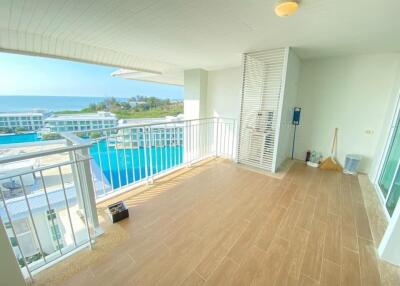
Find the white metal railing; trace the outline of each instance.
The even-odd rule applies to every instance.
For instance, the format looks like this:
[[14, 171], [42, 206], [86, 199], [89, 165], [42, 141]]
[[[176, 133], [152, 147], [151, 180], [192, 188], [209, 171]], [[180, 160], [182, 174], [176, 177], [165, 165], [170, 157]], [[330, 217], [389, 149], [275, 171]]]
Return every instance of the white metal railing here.
[[[94, 200], [90, 198], [93, 193], [93, 188], [89, 164], [90, 158], [87, 151], [91, 144], [83, 144], [72, 146], [2, 158], [0, 160], [0, 215], [9, 238], [11, 244], [22, 271], [26, 277], [32, 277], [32, 273], [84, 246], [91, 245], [98, 223]], [[35, 160], [46, 158], [48, 163], [38, 166], [34, 164]]]
[[[87, 139], [80, 139], [70, 133], [62, 135], [72, 144], [82, 144], [90, 139], [93, 144], [90, 149], [91, 163], [91, 170], [97, 199], [107, 198], [124, 190], [128, 190], [135, 185], [151, 182], [155, 179], [179, 168], [190, 165], [196, 162], [212, 156], [221, 156], [231, 159], [235, 158], [235, 149], [237, 129], [236, 120], [225, 118], [204, 118], [200, 119], [121, 126], [93, 131], [73, 133]], [[99, 138], [90, 138], [94, 133]]]
[[[96, 207], [96, 200], [103, 200], [144, 183], [150, 183], [157, 178], [210, 157], [219, 156], [235, 160], [237, 125], [235, 119], [217, 118], [200, 119], [135, 125], [128, 125], [82, 133], [61, 133], [67, 142], [67, 146], [9, 157], [0, 158], [0, 214], [19, 264], [27, 277], [68, 254], [87, 245], [91, 246], [99, 229]], [[35, 163], [39, 158], [41, 163]]]

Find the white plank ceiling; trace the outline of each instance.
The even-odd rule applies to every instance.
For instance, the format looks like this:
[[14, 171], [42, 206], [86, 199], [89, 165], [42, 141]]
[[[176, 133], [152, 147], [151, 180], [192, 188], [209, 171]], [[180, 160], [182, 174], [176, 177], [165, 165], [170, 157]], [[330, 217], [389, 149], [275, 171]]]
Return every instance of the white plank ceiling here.
[[239, 65], [243, 52], [287, 46], [294, 46], [301, 58], [312, 58], [359, 53], [388, 52], [398, 52], [400, 48], [400, 22], [397, 15], [400, 10], [400, 0], [302, 0], [298, 13], [288, 18], [280, 18], [274, 15], [273, 10], [276, 0], [0, 0], [0, 49], [16, 52], [44, 55], [104, 64], [138, 70], [164, 72], [193, 68], [215, 69]]

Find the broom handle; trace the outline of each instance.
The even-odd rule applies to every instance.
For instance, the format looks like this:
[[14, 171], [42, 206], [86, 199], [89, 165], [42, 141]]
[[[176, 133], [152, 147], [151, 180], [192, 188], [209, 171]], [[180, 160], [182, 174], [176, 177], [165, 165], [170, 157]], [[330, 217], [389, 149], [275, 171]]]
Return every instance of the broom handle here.
[[338, 128], [335, 128], [333, 141], [332, 146], [331, 154], [334, 155], [334, 151], [337, 143], [337, 136]]

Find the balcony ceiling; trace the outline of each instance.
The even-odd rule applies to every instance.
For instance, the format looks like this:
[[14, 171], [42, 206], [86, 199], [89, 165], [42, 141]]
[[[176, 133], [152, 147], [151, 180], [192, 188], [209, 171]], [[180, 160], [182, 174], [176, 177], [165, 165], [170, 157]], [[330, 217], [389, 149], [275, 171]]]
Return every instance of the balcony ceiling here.
[[286, 46], [294, 46], [301, 58], [316, 58], [357, 53], [398, 52], [400, 48], [400, 22], [398, 16], [400, 0], [302, 0], [298, 13], [288, 18], [280, 18], [274, 15], [273, 9], [277, 0], [131, 0], [1, 0], [0, 5], [0, 49], [25, 53], [45, 55], [127, 68], [141, 71], [174, 72], [192, 68], [202, 68], [210, 70], [239, 65], [242, 52]]

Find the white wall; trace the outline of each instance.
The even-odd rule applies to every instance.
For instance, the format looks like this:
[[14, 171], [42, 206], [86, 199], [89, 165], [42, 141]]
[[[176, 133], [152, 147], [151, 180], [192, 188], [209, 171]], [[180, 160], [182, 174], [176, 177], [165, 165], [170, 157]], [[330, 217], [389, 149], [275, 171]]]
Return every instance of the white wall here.
[[229, 140], [218, 140], [218, 150], [220, 150], [222, 156], [227, 155], [232, 155], [234, 160], [236, 160], [237, 137], [237, 133], [240, 115], [241, 97], [241, 79], [242, 71], [241, 67], [236, 67], [227, 69], [208, 72], [208, 78], [207, 103], [206, 110], [207, 117], [218, 117], [236, 119], [236, 125], [228, 125], [222, 122], [230, 122], [232, 121], [220, 120], [219, 133]]
[[321, 151], [325, 156], [329, 155], [334, 127], [339, 128], [337, 157], [340, 163], [344, 163], [345, 155], [351, 153], [361, 154], [364, 158], [360, 167], [361, 171], [368, 172], [377, 149], [379, 140], [385, 123], [385, 116], [391, 102], [399, 68], [400, 58], [399, 54], [383, 54], [379, 55], [368, 55], [339, 57], [317, 60], [303, 61], [300, 73], [297, 105], [302, 108], [301, 122], [297, 134], [295, 157], [299, 159], [304, 159], [307, 150], [314, 150]]
[[240, 115], [241, 96], [242, 72], [241, 66], [227, 69], [208, 72], [208, 81], [207, 104], [207, 116], [224, 117], [239, 119]]
[[299, 59], [292, 49], [289, 49], [288, 59], [285, 83], [280, 126], [279, 135], [279, 142], [277, 150], [276, 166], [279, 170], [279, 166], [288, 158], [291, 157], [293, 134], [294, 127], [292, 124], [293, 114], [293, 110], [296, 105], [297, 96], [298, 90], [298, 83], [300, 68], [301, 63]]

